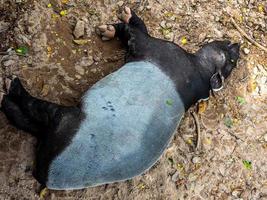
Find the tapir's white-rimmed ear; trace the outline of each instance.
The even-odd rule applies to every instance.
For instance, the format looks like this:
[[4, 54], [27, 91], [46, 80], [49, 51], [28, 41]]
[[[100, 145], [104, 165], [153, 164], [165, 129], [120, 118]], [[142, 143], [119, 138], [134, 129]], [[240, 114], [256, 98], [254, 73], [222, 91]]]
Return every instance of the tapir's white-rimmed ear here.
[[210, 81], [211, 89], [215, 92], [220, 91], [223, 87], [224, 78], [223, 77], [220, 72], [216, 72], [211, 78]]

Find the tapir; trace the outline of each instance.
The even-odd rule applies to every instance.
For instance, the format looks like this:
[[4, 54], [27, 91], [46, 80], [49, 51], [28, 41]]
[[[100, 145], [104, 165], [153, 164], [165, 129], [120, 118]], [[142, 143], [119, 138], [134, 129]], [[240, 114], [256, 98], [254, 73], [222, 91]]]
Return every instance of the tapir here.
[[131, 179], [147, 171], [160, 157], [168, 145], [177, 128], [183, 115], [191, 105], [196, 104], [199, 100], [208, 98], [211, 90], [217, 91], [221, 89], [224, 81], [235, 67], [238, 61], [240, 45], [229, 41], [214, 41], [203, 46], [194, 54], [189, 53], [175, 43], [150, 36], [144, 23], [130, 8], [125, 7], [120, 15], [121, 23], [104, 25], [97, 27], [96, 31], [104, 41], [114, 38], [119, 38], [128, 50], [125, 57], [125, 64], [118, 70], [101, 79], [85, 92], [78, 106], [63, 106], [38, 99], [32, 96], [25, 90], [18, 77], [5, 78], [3, 91], [0, 96], [1, 110], [12, 124], [18, 128], [30, 133], [36, 137], [38, 141], [35, 166], [33, 172], [34, 177], [43, 185], [50, 189], [58, 190], [79, 189]]

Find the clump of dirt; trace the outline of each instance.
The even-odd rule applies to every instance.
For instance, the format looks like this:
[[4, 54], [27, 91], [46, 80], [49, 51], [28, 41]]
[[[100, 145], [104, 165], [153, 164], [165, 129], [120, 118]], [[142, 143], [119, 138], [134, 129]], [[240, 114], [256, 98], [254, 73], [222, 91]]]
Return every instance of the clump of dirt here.
[[[101, 24], [117, 22], [116, 11], [126, 4], [134, 9], [145, 21], [151, 35], [175, 42], [190, 52], [195, 52], [201, 45], [216, 39], [228, 39], [241, 44], [241, 58], [237, 67], [225, 84], [225, 89], [211, 97], [205, 109], [200, 109], [199, 120], [201, 131], [200, 148], [196, 151], [197, 136], [195, 122], [190, 113], [195, 107], [186, 113], [174, 138], [161, 159], [145, 174], [128, 181], [76, 191], [50, 191], [46, 194], [45, 199], [196, 199], [267, 199], [267, 160], [266, 156], [267, 146], [267, 54], [247, 41], [231, 22], [230, 14], [240, 27], [255, 41], [267, 47], [266, 22], [267, 5], [265, 1], [227, 0], [211, 1], [207, 0], [173, 1], [152, 0], [140, 1], [135, 0], [121, 1], [105, 0], [101, 1], [47, 0], [42, 1], [22, 0], [7, 0], [0, 4], [0, 60], [1, 64], [0, 76], [17, 75], [24, 81], [24, 85], [32, 95], [49, 101], [67, 105], [77, 104], [83, 92], [104, 76], [118, 69], [122, 64], [125, 51], [118, 40], [103, 42], [95, 35], [95, 27]], [[4, 115], [0, 112], [0, 199], [39, 199], [39, 185], [31, 174], [36, 142], [34, 138], [10, 125]], [[78, 38], [74, 37], [73, 32], [78, 21], [84, 26]], [[24, 55], [18, 55], [15, 50], [24, 46], [29, 52]]]

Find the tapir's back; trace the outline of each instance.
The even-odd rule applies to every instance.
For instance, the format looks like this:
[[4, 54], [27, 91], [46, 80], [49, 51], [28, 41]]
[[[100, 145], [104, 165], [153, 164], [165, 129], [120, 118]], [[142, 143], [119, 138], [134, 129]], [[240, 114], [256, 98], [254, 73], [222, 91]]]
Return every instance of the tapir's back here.
[[119, 70], [109, 75], [95, 84], [83, 97], [83, 110], [86, 116], [79, 129], [73, 138], [71, 144], [60, 154], [54, 159], [49, 167], [47, 187], [54, 189], [77, 189], [112, 182], [129, 179], [144, 172], [156, 162], [166, 147], [176, 128], [180, 119], [184, 112], [183, 104], [176, 90], [173, 81], [166, 75], [155, 65], [149, 62], [132, 62], [125, 65]]

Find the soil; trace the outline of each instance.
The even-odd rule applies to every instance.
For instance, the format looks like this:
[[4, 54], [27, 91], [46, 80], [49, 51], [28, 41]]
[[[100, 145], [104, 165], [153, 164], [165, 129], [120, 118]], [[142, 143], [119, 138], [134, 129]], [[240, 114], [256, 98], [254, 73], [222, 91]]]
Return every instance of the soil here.
[[[160, 160], [145, 174], [128, 181], [75, 191], [49, 191], [39, 197], [40, 186], [31, 174], [34, 161], [34, 151], [36, 147], [36, 140], [28, 134], [11, 126], [2, 112], [0, 116], [0, 199], [113, 199], [130, 200], [153, 199], [161, 200], [188, 199], [192, 200], [207, 199], [267, 199], [267, 57], [267, 53], [251, 44], [240, 34], [229, 20], [229, 13], [251, 38], [266, 47], [267, 43], [267, 5], [265, 0], [220, 0], [216, 1], [206, 0], [146, 0], [142, 1], [136, 0], [121, 1], [109, 0], [94, 1], [90, 0], [77, 1], [67, 0], [44, 0], [40, 1], [28, 0], [0, 0], [0, 76], [18, 75], [27, 89], [32, 95], [52, 102], [68, 105], [77, 104], [84, 91], [103, 77], [119, 68], [123, 63], [125, 50], [118, 40], [102, 42], [95, 33], [95, 26], [119, 21], [116, 14], [122, 5], [127, 5], [134, 9], [145, 21], [151, 35], [173, 41], [192, 53], [202, 45], [213, 40], [222, 40], [227, 39], [241, 44], [241, 58], [237, 67], [226, 82], [223, 90], [213, 95], [207, 103], [194, 106], [186, 113], [174, 138]], [[85, 32], [78, 42], [83, 44], [74, 43], [73, 31], [78, 19], [85, 23]], [[196, 150], [197, 136], [195, 121], [191, 113], [199, 108], [200, 147]], [[14, 50], [24, 46], [30, 52], [19, 56]], [[7, 56], [2, 54], [8, 50]]]

